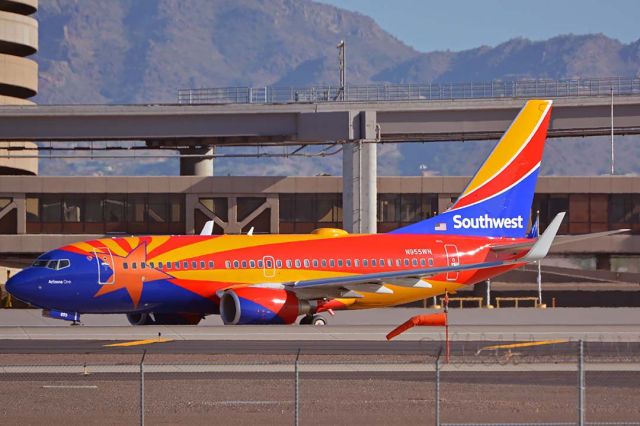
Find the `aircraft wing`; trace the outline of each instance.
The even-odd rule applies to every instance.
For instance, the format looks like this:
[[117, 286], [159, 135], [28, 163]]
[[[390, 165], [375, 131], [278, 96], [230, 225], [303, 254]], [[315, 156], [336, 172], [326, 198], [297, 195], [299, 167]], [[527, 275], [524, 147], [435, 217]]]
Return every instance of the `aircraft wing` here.
[[[621, 230], [616, 230], [593, 233], [576, 235], [565, 235], [557, 236], [552, 243], [552, 247], [590, 239], [613, 235], [623, 233], [630, 231], [630, 229], [619, 229]], [[509, 244], [503, 244], [491, 246], [489, 250], [500, 253], [511, 253], [515, 254], [532, 247], [537, 240], [533, 239], [531, 241]]]
[[470, 264], [396, 271], [338, 277], [305, 280], [283, 283], [285, 287], [297, 293], [304, 298], [312, 298], [321, 295], [336, 297], [336, 293], [343, 297], [362, 297], [356, 292], [360, 291], [382, 293], [392, 293], [390, 289], [384, 286], [385, 283], [422, 288], [429, 288], [431, 285], [422, 279], [443, 273], [492, 268], [508, 265], [532, 262], [544, 258], [551, 246], [565, 214], [560, 212], [552, 221], [545, 231], [534, 243], [525, 256], [511, 260], [500, 260]]

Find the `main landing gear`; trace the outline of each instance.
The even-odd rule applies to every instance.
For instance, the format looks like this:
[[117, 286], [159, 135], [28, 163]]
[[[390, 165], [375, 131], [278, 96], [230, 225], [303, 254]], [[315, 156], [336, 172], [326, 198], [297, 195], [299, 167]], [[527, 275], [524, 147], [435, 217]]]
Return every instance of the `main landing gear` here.
[[306, 315], [301, 318], [299, 322], [300, 325], [306, 325], [323, 326], [327, 324], [327, 320], [321, 315], [315, 314], [317, 315]]

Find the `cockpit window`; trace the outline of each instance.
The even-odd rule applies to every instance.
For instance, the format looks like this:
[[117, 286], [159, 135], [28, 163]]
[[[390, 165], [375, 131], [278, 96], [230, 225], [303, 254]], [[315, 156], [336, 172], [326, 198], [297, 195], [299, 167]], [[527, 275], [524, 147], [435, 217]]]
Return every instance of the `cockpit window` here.
[[66, 268], [70, 266], [70, 260], [66, 259], [38, 259], [31, 265], [34, 267], [45, 267], [49, 269], [56, 270], [60, 270]]

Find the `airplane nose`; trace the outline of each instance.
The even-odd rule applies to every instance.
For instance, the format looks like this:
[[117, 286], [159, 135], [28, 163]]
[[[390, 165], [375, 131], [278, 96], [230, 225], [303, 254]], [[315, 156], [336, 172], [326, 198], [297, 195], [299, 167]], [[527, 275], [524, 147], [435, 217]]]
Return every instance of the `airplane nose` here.
[[16, 278], [17, 274], [9, 278], [5, 284], [5, 287], [6, 291], [13, 295], [16, 287]]
[[28, 282], [25, 282], [25, 276], [24, 271], [20, 271], [9, 279], [5, 284], [5, 290], [9, 293], [14, 297], [21, 300], [25, 300], [26, 293], [28, 293]]

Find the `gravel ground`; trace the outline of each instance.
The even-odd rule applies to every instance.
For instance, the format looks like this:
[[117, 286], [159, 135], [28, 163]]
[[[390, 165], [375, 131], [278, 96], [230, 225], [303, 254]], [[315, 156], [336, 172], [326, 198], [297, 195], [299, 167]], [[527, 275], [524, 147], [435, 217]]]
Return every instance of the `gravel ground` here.
[[[291, 374], [207, 374], [196, 375], [165, 375], [147, 374], [145, 382], [145, 413], [148, 424], [170, 425], [177, 424], [222, 424], [227, 425], [292, 424], [294, 414], [294, 380]], [[340, 376], [316, 373], [300, 375], [300, 424], [388, 425], [403, 424], [432, 424], [434, 416], [434, 380], [433, 373], [351, 373]], [[38, 425], [71, 425], [134, 424], [139, 420], [139, 380], [133, 375], [93, 375], [86, 376], [58, 375], [34, 377], [23, 375], [5, 375], [0, 383], [0, 413], [3, 424]], [[443, 372], [441, 384], [441, 418], [443, 422], [571, 422], [577, 419], [576, 373], [544, 373], [473, 373]], [[594, 372], [586, 376], [587, 421], [638, 421], [640, 417], [640, 373]]]

